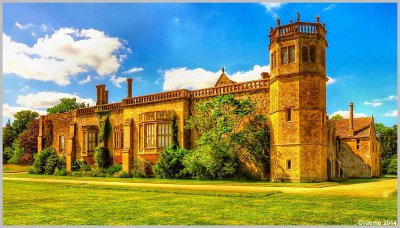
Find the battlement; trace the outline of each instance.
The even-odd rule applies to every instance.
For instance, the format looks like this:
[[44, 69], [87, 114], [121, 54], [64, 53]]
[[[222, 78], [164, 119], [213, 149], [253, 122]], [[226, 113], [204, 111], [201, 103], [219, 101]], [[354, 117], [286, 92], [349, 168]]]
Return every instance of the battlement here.
[[298, 12], [297, 19], [297, 23], [290, 20], [290, 24], [280, 26], [280, 20], [281, 19], [277, 18], [277, 25], [276, 29], [271, 26], [269, 35], [270, 41], [269, 47], [282, 39], [291, 38], [295, 38], [292, 36], [301, 37], [314, 37], [316, 36], [324, 40], [327, 33], [325, 23], [320, 24], [320, 19], [318, 14], [316, 18], [316, 22], [300, 22], [300, 15]]

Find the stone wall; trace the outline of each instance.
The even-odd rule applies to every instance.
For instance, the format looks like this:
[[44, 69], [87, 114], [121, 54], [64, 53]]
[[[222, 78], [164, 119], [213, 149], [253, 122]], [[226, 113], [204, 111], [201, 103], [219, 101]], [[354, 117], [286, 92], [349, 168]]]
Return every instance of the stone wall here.
[[351, 147], [345, 142], [341, 142], [340, 150], [338, 152], [338, 159], [340, 163], [340, 165], [343, 170], [344, 176], [348, 178], [357, 177], [361, 177], [367, 178], [371, 177], [371, 167], [365, 163], [361, 157], [353, 152]]

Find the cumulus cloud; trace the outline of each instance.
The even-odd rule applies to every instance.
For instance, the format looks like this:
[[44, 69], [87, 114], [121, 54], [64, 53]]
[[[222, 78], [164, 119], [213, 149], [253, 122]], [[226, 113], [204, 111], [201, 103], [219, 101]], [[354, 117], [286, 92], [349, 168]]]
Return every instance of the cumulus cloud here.
[[31, 107], [15, 106], [10, 106], [8, 103], [4, 103], [6, 104], [3, 104], [3, 117], [8, 117], [12, 118], [14, 114], [20, 111], [27, 110], [29, 110], [37, 112], [41, 115], [46, 115], [47, 113], [47, 112], [42, 110], [30, 108]]
[[25, 85], [18, 90], [21, 92], [27, 92], [30, 88], [30, 86], [26, 85]]
[[[333, 116], [338, 114], [344, 118], [349, 118], [349, 111], [347, 110], [339, 110], [329, 115], [330, 119]], [[353, 115], [355, 118], [362, 117], [368, 117], [368, 115], [364, 113], [360, 113], [354, 112]]]
[[127, 78], [123, 77], [117, 77], [114, 75], [113, 74], [110, 78], [110, 80], [116, 87], [121, 88], [121, 83], [125, 82]]
[[384, 114], [384, 116], [389, 117], [397, 117], [398, 115], [397, 109], [395, 110], [393, 110], [388, 112]]
[[279, 9], [284, 5], [286, 4], [284, 3], [259, 3], [264, 6], [269, 13], [274, 17], [277, 17], [278, 16], [276, 12]]
[[57, 92], [53, 91], [54, 92], [41, 91], [43, 92], [34, 93], [30, 93], [26, 95], [18, 95], [16, 103], [21, 105], [27, 107], [35, 109], [42, 108], [49, 108], [59, 104], [61, 98], [76, 98], [77, 102], [82, 103], [83, 101], [86, 105], [88, 102], [90, 106], [91, 106], [95, 105], [95, 101], [93, 99], [89, 98], [82, 98], [78, 96], [73, 94]]
[[78, 84], [85, 84], [91, 81], [91, 77], [89, 74], [85, 79], [78, 81]]
[[134, 73], [143, 71], [145, 69], [137, 67], [134, 67], [130, 69], [121, 73], [125, 74]]
[[384, 102], [389, 101], [397, 101], [397, 96], [393, 95], [391, 95], [389, 96], [384, 98], [376, 99], [375, 99], [371, 101], [365, 101], [363, 104], [367, 106], [376, 107], [381, 106]]
[[34, 26], [33, 25], [32, 23], [29, 23], [25, 25], [20, 24], [19, 22], [15, 22], [15, 26], [20, 29], [23, 30], [25, 30]]
[[[163, 71], [160, 71], [160, 73], [164, 74], [164, 82], [163, 89], [164, 91], [180, 89], [198, 89], [210, 87], [214, 86], [221, 74], [221, 71], [214, 72], [203, 69], [204, 68], [189, 69], [185, 67], [180, 68], [174, 68]], [[246, 71], [240, 71], [236, 72], [231, 75], [226, 73], [228, 77], [234, 81], [239, 82], [261, 79], [261, 72], [269, 72], [269, 66], [263, 66], [255, 65], [252, 70]]]
[[335, 8], [336, 6], [336, 4], [330, 4], [330, 5], [324, 8], [323, 11], [327, 11]]
[[15, 74], [26, 79], [31, 79], [43, 81], [52, 81], [59, 85], [66, 85], [70, 84], [70, 77], [76, 76], [79, 73], [95, 70], [99, 76], [105, 76], [117, 71], [120, 67], [119, 54], [125, 50], [129, 50], [124, 46], [124, 42], [118, 38], [114, 37], [108, 37], [104, 32], [93, 29], [84, 29], [80, 30], [71, 28], [61, 28], [50, 35], [37, 39], [36, 43], [31, 47], [25, 44], [14, 41], [10, 37], [3, 33], [3, 61], [4, 73]]

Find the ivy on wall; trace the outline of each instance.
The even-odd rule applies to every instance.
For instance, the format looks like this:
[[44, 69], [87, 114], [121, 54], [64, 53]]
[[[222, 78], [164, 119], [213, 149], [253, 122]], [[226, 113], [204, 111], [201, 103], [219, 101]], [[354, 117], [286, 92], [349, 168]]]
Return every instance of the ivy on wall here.
[[172, 139], [173, 145], [179, 146], [178, 139], [178, 132], [177, 119], [175, 115], [172, 118], [171, 124], [172, 126], [172, 134], [173, 138]]
[[111, 132], [111, 124], [109, 118], [109, 112], [105, 111], [107, 112], [98, 112], [99, 118], [99, 126], [98, 141], [101, 146], [105, 146], [106, 143]]

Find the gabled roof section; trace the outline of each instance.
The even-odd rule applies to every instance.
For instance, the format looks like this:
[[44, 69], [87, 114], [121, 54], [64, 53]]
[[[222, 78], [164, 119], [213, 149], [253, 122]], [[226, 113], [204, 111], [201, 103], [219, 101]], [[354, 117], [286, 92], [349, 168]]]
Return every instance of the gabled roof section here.
[[355, 138], [366, 137], [370, 137], [371, 130], [371, 126], [373, 123], [373, 118], [371, 117], [364, 117], [360, 118], [353, 118], [354, 135], [351, 135], [350, 130], [350, 120], [348, 119], [334, 120], [329, 120], [334, 123], [336, 131], [336, 136], [338, 136], [341, 138]]
[[224, 73], [225, 71], [224, 67], [221, 68], [222, 72], [219, 78], [214, 86], [215, 87], [226, 85], [236, 84], [235, 83], [237, 82], [230, 80], [232, 79], [229, 79], [227, 75]]

